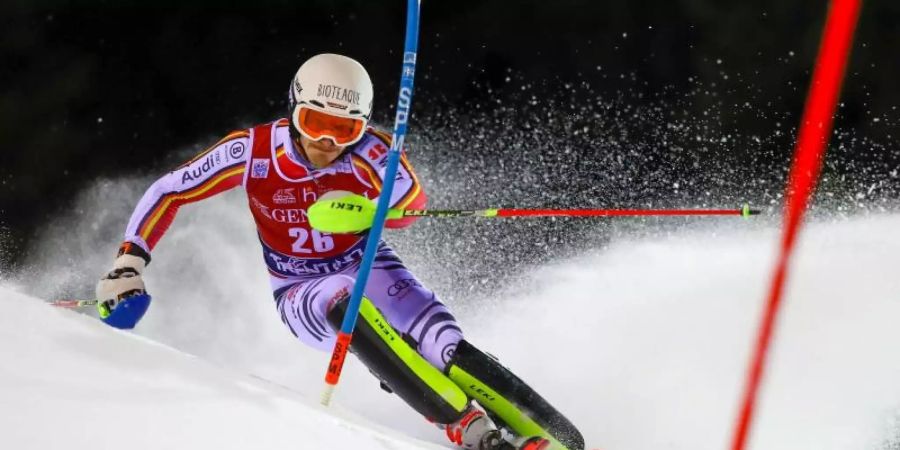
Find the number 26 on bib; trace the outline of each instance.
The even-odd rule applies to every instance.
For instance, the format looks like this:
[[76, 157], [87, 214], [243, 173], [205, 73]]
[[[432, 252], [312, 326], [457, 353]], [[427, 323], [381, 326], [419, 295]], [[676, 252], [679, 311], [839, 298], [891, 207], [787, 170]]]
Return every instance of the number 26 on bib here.
[[322, 233], [316, 230], [311, 231], [300, 227], [295, 227], [288, 230], [289, 236], [295, 239], [292, 245], [292, 251], [296, 254], [309, 254], [327, 252], [333, 250], [335, 245], [332, 236], [328, 233]]

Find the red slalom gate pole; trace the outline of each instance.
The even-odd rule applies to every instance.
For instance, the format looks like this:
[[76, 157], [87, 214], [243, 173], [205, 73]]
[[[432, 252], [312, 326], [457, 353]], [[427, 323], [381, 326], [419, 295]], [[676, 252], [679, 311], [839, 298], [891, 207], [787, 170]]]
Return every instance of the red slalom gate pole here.
[[833, 0], [830, 7], [801, 123], [786, 191], [782, 240], [778, 258], [774, 267], [772, 280], [747, 374], [742, 402], [731, 445], [731, 450], [744, 450], [751, 425], [760, 383], [762, 379], [768, 352], [780, 306], [787, 273], [796, 238], [811, 196], [817, 184], [826, 148], [832, 131], [833, 119], [861, 6], [861, 0]]

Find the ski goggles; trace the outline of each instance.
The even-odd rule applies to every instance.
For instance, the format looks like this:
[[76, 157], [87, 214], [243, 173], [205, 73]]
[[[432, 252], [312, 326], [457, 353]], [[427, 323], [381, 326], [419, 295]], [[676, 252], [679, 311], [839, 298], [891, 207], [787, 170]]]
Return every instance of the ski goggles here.
[[361, 139], [366, 128], [367, 121], [362, 118], [352, 118], [336, 116], [309, 108], [305, 106], [295, 108], [293, 120], [294, 124], [301, 134], [310, 139], [316, 141], [326, 138], [330, 138], [339, 146], [345, 146], [355, 143]]

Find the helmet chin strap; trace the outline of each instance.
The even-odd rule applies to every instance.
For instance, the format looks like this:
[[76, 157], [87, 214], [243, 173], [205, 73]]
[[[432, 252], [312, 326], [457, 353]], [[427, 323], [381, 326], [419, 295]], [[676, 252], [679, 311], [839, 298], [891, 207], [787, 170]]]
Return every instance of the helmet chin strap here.
[[290, 136], [295, 144], [299, 146], [300, 139], [301, 137], [301, 133], [295, 127], [291, 121], [289, 128], [289, 130]]
[[300, 133], [296, 132], [293, 126], [290, 126], [290, 132], [291, 140], [295, 151], [298, 155], [302, 157], [308, 161], [309, 159], [307, 155], [306, 156], [306, 151], [302, 144]]

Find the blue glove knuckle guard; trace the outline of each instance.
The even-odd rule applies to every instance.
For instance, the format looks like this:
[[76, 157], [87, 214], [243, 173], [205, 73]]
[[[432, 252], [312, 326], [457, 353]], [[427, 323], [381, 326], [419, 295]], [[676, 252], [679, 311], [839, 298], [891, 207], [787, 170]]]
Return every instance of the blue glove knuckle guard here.
[[101, 318], [102, 321], [113, 327], [121, 329], [133, 329], [137, 323], [143, 316], [149, 307], [151, 296], [145, 293], [132, 296], [121, 301], [110, 313], [106, 318]]

